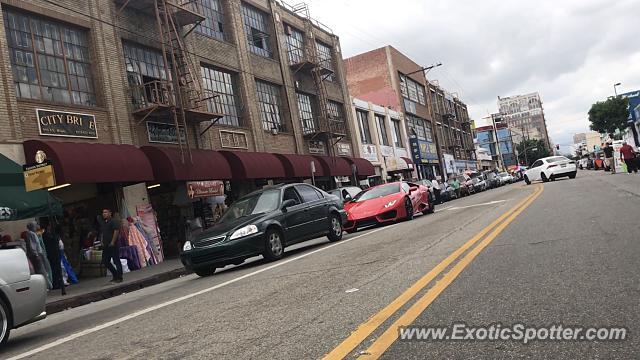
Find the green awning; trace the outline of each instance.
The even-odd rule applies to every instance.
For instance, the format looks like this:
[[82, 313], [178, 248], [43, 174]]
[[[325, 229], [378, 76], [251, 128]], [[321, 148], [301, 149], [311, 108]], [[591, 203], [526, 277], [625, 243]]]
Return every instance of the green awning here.
[[[53, 215], [62, 215], [62, 206], [61, 201], [52, 195], [46, 190], [41, 190], [26, 192], [23, 178], [22, 167], [0, 153], [0, 221], [16, 220]], [[10, 214], [6, 214], [6, 209], [9, 209]]]

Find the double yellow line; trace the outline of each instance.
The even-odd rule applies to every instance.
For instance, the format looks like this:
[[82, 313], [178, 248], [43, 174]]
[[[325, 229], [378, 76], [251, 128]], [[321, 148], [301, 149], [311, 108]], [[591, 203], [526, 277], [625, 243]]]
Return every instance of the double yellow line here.
[[[543, 192], [543, 185], [536, 185], [533, 193], [501, 216], [456, 250], [383, 309], [357, 328], [350, 336], [324, 357], [325, 360], [342, 359], [346, 357], [397, 311], [413, 298], [463, 254], [477, 243], [476, 247], [472, 249], [403, 314], [379, 336], [360, 358], [365, 359], [377, 359], [397, 340], [399, 327], [410, 325], [456, 278], [473, 260], [483, 249], [487, 246], [522, 212]], [[478, 243], [483, 238], [485, 239]]]

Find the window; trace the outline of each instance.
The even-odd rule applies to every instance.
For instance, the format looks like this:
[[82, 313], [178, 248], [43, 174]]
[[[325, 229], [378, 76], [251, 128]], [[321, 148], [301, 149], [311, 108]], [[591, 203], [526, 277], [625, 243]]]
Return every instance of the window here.
[[418, 117], [410, 115], [407, 115], [407, 124], [409, 129], [413, 131], [418, 139], [433, 142], [433, 138], [432, 134], [431, 123], [430, 122]]
[[287, 200], [294, 200], [296, 205], [301, 203], [301, 201], [294, 187], [289, 187], [284, 190], [283, 198], [283, 202]]
[[165, 72], [164, 60], [162, 54], [159, 50], [148, 48], [138, 44], [129, 42], [123, 42], [123, 47], [128, 83], [132, 91], [132, 100], [135, 107], [140, 108], [146, 107], [152, 105], [149, 103], [169, 103], [170, 92], [168, 87], [168, 83], [160, 83], [156, 82], [169, 80], [169, 75]]
[[320, 199], [320, 197], [316, 190], [309, 186], [303, 185], [299, 185], [295, 186], [295, 188], [298, 192], [302, 198], [304, 203], [316, 201]]
[[425, 89], [423, 85], [408, 77], [403, 74], [399, 74], [400, 78], [400, 85], [401, 95], [405, 98], [418, 103], [422, 105], [426, 105], [425, 94]]
[[261, 117], [264, 130], [270, 131], [275, 128], [279, 131], [285, 131], [285, 127], [282, 119], [281, 110], [281, 106], [282, 102], [281, 97], [281, 87], [267, 82], [256, 80], [257, 95], [261, 113]]
[[196, 31], [205, 35], [216, 38], [220, 40], [224, 40], [223, 19], [223, 14], [220, 0], [198, 0], [199, 9], [205, 18], [205, 20], [197, 26]]
[[389, 146], [389, 144], [385, 123], [385, 117], [380, 115], [375, 114], [374, 116], [376, 121], [376, 124], [379, 136], [379, 140], [381, 145]]
[[297, 93], [297, 99], [300, 121], [301, 119], [304, 135], [313, 134], [316, 130], [316, 126], [311, 101], [311, 97], [308, 95], [300, 93]]
[[220, 124], [235, 126], [240, 126], [240, 119], [239, 102], [236, 93], [236, 89], [234, 75], [230, 73], [209, 67], [201, 66], [201, 69], [204, 89], [208, 92], [216, 92], [218, 96], [211, 99], [207, 100], [208, 110], [211, 112], [225, 114], [217, 123]]
[[244, 27], [244, 30], [247, 37], [250, 51], [258, 55], [266, 57], [271, 57], [271, 53], [269, 43], [269, 34], [267, 26], [267, 15], [261, 11], [249, 5], [242, 3], [242, 11]]
[[[320, 42], [316, 41], [316, 48], [318, 56], [320, 66], [333, 72], [334, 69], [333, 62], [332, 50], [330, 46]], [[326, 80], [330, 81], [334, 81], [334, 74], [332, 73], [326, 76]]]
[[369, 124], [368, 119], [368, 113], [360, 110], [356, 110], [357, 119], [359, 126], [361, 138], [363, 144], [371, 144], [372, 142]]
[[343, 104], [333, 101], [328, 101], [327, 105], [329, 106], [327, 108], [329, 117], [330, 125], [331, 130], [335, 132], [335, 133], [344, 134], [346, 133], [346, 129], [343, 108]]
[[300, 31], [286, 24], [284, 25], [287, 32], [288, 30], [287, 43], [287, 47], [289, 60], [291, 64], [296, 64], [302, 62], [304, 59], [304, 34]]
[[8, 43], [16, 94], [18, 98], [43, 100], [52, 102], [92, 106], [96, 106], [96, 99], [92, 76], [87, 34], [85, 30], [61, 23], [18, 12], [8, 9], [3, 9], [5, 28]]
[[542, 160], [538, 160], [536, 161], [532, 164], [531, 168], [534, 168], [539, 167], [543, 165], [543, 161]]
[[395, 119], [391, 119], [392, 129], [392, 135], [393, 143], [395, 147], [402, 148], [404, 147], [402, 139], [401, 125], [400, 121]]

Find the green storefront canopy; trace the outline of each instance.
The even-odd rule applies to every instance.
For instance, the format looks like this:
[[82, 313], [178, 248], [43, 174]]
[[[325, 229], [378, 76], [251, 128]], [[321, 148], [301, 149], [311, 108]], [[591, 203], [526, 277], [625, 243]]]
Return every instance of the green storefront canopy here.
[[51, 195], [47, 190], [39, 190], [30, 192], [26, 192], [24, 182], [23, 174], [21, 165], [17, 164], [5, 156], [0, 153], [0, 221], [7, 221], [18, 220], [37, 217], [62, 214], [62, 205], [60, 200]]

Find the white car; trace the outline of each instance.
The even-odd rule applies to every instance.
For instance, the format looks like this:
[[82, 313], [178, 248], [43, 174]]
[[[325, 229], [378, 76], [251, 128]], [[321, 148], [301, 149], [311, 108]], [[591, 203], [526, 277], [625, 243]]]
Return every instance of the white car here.
[[498, 174], [499, 176], [500, 181], [502, 185], [514, 183], [514, 179], [513, 176], [506, 172], [502, 172]]
[[545, 182], [558, 178], [563, 177], [575, 178], [577, 170], [575, 161], [569, 159], [563, 156], [552, 156], [536, 160], [528, 170], [524, 173], [524, 179], [527, 184], [531, 184], [532, 181], [541, 180]]
[[44, 277], [38, 274], [32, 275], [25, 252], [15, 243], [0, 245], [0, 351], [9, 337], [10, 330], [46, 318], [45, 306], [47, 290]]

